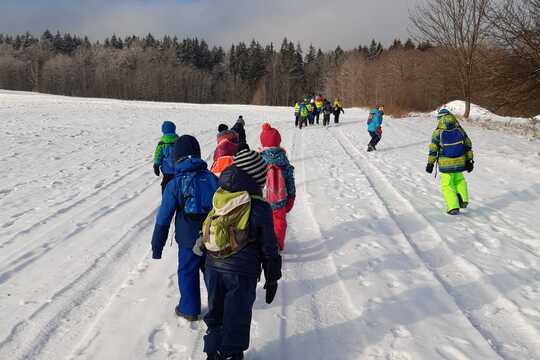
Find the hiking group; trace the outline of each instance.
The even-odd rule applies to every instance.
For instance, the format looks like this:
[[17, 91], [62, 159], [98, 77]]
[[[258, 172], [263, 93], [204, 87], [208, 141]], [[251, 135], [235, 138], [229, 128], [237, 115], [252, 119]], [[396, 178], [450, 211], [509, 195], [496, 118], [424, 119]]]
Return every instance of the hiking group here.
[[296, 102], [294, 106], [295, 123], [295, 127], [301, 129], [308, 126], [319, 125], [320, 117], [321, 113], [323, 116], [323, 126], [330, 126], [330, 118], [333, 113], [334, 117], [334, 124], [338, 124], [340, 115], [345, 113], [343, 108], [339, 99], [336, 99], [333, 104], [321, 95], [305, 98], [301, 101]]
[[168, 237], [171, 220], [175, 217], [175, 238], [178, 245], [178, 285], [181, 299], [175, 309], [176, 315], [190, 321], [198, 321], [201, 314], [200, 276], [199, 271], [203, 273], [208, 296], [208, 310], [204, 317], [207, 329], [204, 339], [204, 351], [209, 359], [243, 359], [243, 353], [249, 347], [252, 310], [256, 295], [256, 287], [263, 271], [265, 280], [266, 303], [270, 304], [275, 297], [281, 275], [281, 260], [280, 251], [284, 250], [287, 224], [286, 217], [294, 205], [295, 195], [294, 167], [290, 164], [285, 151], [281, 146], [281, 136], [278, 130], [265, 123], [262, 127], [260, 137], [261, 151], [252, 151], [246, 141], [244, 120], [241, 116], [230, 130], [226, 124], [219, 125], [212, 165], [209, 170], [207, 163], [201, 159], [201, 150], [197, 139], [190, 135], [177, 136], [174, 124], [167, 121], [162, 124], [163, 136], [156, 149], [154, 157], [154, 168], [156, 175], [163, 173], [162, 188], [162, 202], [159, 209], [152, 238], [152, 258], [160, 259]]
[[[266, 303], [270, 304], [276, 295], [282, 264], [280, 252], [284, 251], [287, 225], [287, 214], [293, 209], [296, 195], [294, 171], [281, 144], [281, 133], [266, 122], [261, 128], [259, 151], [251, 150], [246, 141], [245, 122], [241, 115], [231, 129], [225, 123], [218, 126], [217, 143], [210, 168], [201, 158], [201, 150], [197, 139], [190, 135], [177, 136], [175, 124], [166, 120], [162, 126], [163, 135], [154, 152], [154, 171], [157, 176], [162, 175], [162, 200], [152, 238], [152, 258], [160, 259], [168, 237], [171, 220], [175, 218], [175, 238], [178, 245], [178, 285], [181, 299], [175, 309], [176, 315], [190, 321], [197, 321], [201, 314], [200, 276], [199, 271], [203, 273], [208, 296], [208, 312], [203, 316], [208, 329], [204, 338], [204, 351], [209, 359], [243, 359], [243, 353], [249, 347], [252, 312], [258, 282], [263, 272], [265, 277]], [[437, 165], [441, 173], [440, 186], [446, 205], [448, 214], [456, 215], [469, 204], [468, 186], [463, 171], [472, 172], [474, 166], [472, 143], [454, 115], [445, 108], [437, 112], [438, 123], [431, 140], [426, 171], [431, 174]], [[328, 101], [320, 97], [295, 105], [295, 125], [300, 128], [318, 123], [318, 113], [312, 109], [323, 109], [323, 126], [328, 126], [331, 113], [335, 116], [334, 123], [339, 123], [339, 114], [345, 113], [337, 99], [333, 106]], [[381, 140], [384, 107], [381, 103], [369, 112], [367, 124], [370, 140], [367, 151], [372, 153]]]

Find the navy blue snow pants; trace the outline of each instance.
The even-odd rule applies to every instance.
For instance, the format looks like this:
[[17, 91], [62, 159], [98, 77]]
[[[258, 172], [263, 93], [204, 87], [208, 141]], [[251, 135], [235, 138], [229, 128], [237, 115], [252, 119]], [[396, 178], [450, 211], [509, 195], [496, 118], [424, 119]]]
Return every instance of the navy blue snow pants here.
[[205, 281], [208, 292], [208, 303], [209, 309], [204, 319], [208, 329], [204, 339], [204, 353], [211, 354], [219, 351], [226, 354], [235, 354], [243, 352], [249, 348], [252, 310], [256, 295], [257, 278], [234, 273], [219, 272], [208, 266], [205, 272]]

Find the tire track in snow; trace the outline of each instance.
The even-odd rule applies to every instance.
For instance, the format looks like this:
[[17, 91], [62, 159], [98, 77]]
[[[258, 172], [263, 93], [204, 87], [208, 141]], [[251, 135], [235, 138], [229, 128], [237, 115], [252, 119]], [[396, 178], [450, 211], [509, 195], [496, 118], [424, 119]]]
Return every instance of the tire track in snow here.
[[[517, 354], [511, 353], [517, 347], [519, 352], [526, 352], [520, 355], [534, 356], [540, 353], [539, 332], [521, 316], [515, 304], [503, 296], [495, 287], [482, 282], [482, 273], [480, 269], [465, 259], [450, 251], [433, 225], [419, 213], [409, 201], [400, 194], [378, 169], [374, 168], [365, 157], [338, 128], [336, 131], [328, 129], [329, 133], [339, 144], [345, 153], [368, 180], [374, 191], [387, 210], [393, 221], [406, 239], [424, 265], [445, 290], [470, 324], [495, 352], [501, 359], [514, 359]], [[489, 320], [466, 308], [469, 294], [463, 294], [446, 278], [451, 278], [452, 270], [471, 275], [478, 283], [478, 287], [482, 290], [482, 294], [495, 294], [497, 306], [511, 311], [512, 315], [507, 318], [514, 325], [513, 329], [520, 332], [519, 338], [523, 341], [515, 346], [507, 344], [504, 340], [515, 338], [504, 333], [511, 329], [499, 329], [495, 326], [490, 327]], [[425, 229], [416, 232], [414, 240], [407, 230], [410, 226], [399, 219], [400, 215], [399, 207], [409, 210], [410, 220], [414, 221], [416, 229]], [[439, 269], [446, 265], [442, 262], [452, 259], [451, 270], [443, 274]], [[430, 256], [430, 250], [437, 249], [442, 253], [435, 256]], [[357, 160], [353, 154], [354, 153], [366, 160], [364, 165]]]
[[[124, 259], [130, 256], [129, 251], [137, 245], [136, 239], [138, 234], [151, 225], [155, 216], [155, 211], [136, 222], [133, 226], [132, 226], [104, 252], [92, 262], [86, 270], [54, 294], [49, 301], [42, 305], [28, 317], [15, 325], [7, 337], [0, 342], [0, 354], [10, 354], [10, 358], [21, 359], [37, 359], [49, 342], [55, 342], [55, 346], [64, 346], [68, 343], [64, 336], [68, 334], [72, 340], [78, 338], [79, 332], [76, 327], [77, 323], [72, 321], [69, 317], [77, 318], [80, 323], [99, 314], [101, 305], [106, 294], [100, 292], [100, 286], [104, 286], [102, 282], [111, 281], [108, 277], [112, 274], [123, 274], [117, 267], [121, 268], [124, 263]], [[69, 327], [61, 334], [56, 334], [65, 326]], [[95, 306], [87, 306], [91, 302]], [[81, 311], [84, 306], [85, 311]]]

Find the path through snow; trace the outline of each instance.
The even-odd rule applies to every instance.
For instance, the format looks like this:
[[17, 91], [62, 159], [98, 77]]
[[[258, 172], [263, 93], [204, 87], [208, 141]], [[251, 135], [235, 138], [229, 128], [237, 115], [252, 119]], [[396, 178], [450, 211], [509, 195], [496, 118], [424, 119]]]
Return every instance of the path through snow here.
[[158, 179], [153, 176], [150, 161], [163, 119], [176, 121], [180, 133], [196, 134], [208, 159], [212, 151], [218, 122], [232, 123], [240, 113], [247, 121], [248, 142], [257, 146], [261, 122], [268, 121], [281, 130], [284, 144], [296, 169], [297, 203], [291, 216], [284, 260], [284, 275], [274, 304], [265, 305], [263, 288], [259, 286], [252, 330], [252, 344], [246, 359], [540, 359], [540, 224], [536, 221], [540, 207], [540, 169], [539, 144], [517, 136], [473, 127], [467, 128], [476, 152], [476, 170], [468, 176], [472, 195], [471, 208], [458, 218], [445, 216], [436, 180], [424, 173], [426, 150], [434, 120], [427, 118], [385, 119], [384, 137], [377, 153], [366, 153], [365, 110], [350, 109], [338, 127], [297, 130], [291, 127], [291, 109], [250, 106], [198, 105], [69, 98], [0, 91], [0, 166], [3, 170], [0, 197], [0, 359], [202, 359], [203, 322], [190, 324], [174, 316], [173, 309], [178, 299], [176, 279], [176, 245], [165, 249], [162, 261], [150, 260], [149, 241], [160, 196]]

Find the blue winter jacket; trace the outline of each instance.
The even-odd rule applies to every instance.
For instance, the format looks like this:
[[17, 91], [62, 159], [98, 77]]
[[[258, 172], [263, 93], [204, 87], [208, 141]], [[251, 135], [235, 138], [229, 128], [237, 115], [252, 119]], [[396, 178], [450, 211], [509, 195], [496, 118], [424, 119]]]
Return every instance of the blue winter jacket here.
[[377, 128], [381, 126], [383, 121], [383, 117], [384, 113], [378, 109], [375, 108], [370, 111], [370, 117], [368, 120], [368, 132], [376, 132]]
[[175, 213], [175, 238], [178, 245], [184, 248], [193, 248], [201, 230], [204, 219], [191, 219], [186, 217], [182, 210], [182, 205], [179, 198], [179, 183], [184, 175], [196, 171], [207, 169], [207, 163], [199, 158], [189, 158], [176, 164], [175, 170], [176, 174], [175, 178], [168, 183], [163, 194], [162, 201], [157, 217], [152, 239], [152, 244], [153, 258], [157, 259], [161, 258], [162, 251], [167, 241], [170, 224]]
[[[274, 231], [273, 218], [271, 207], [265, 201], [253, 199], [249, 221], [248, 234], [249, 238], [255, 241], [245, 247], [237, 253], [224, 259], [213, 257], [210, 254], [206, 259], [206, 267], [210, 267], [219, 272], [234, 273], [255, 277], [260, 275], [261, 269], [261, 265], [267, 263], [275, 261], [281, 262]], [[218, 186], [230, 192], [248, 191], [252, 195], [262, 196], [262, 191], [253, 178], [245, 172], [234, 165], [232, 165], [225, 170], [221, 175], [219, 179]]]
[[[288, 198], [294, 197], [296, 196], [296, 192], [294, 174], [294, 167], [290, 163], [287, 157], [285, 150], [281, 148], [277, 147], [270, 147], [272, 148], [267, 148], [261, 152], [261, 155], [267, 164], [274, 164], [280, 167], [283, 171], [287, 188], [287, 192]], [[280, 203], [272, 205], [272, 209], [278, 209], [286, 207], [287, 200]]]

